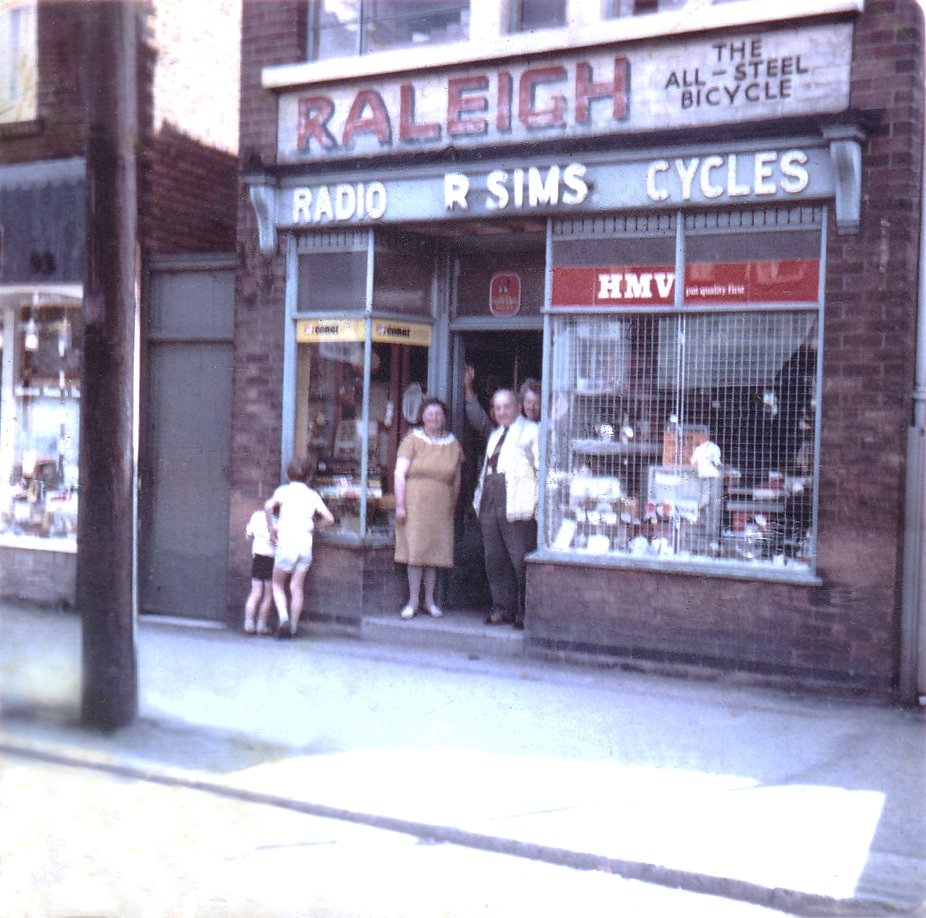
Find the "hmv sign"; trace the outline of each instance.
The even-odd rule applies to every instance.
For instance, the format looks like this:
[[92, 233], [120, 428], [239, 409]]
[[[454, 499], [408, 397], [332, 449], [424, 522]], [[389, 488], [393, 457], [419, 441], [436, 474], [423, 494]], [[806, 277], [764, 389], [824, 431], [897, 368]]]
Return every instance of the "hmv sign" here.
[[808, 28], [772, 30], [740, 35], [590, 49], [456, 70], [414, 71], [392, 77], [307, 86], [282, 94], [279, 101], [278, 154], [284, 162], [313, 162], [454, 147], [463, 148], [634, 133], [841, 111], [848, 106], [852, 35], [850, 23], [837, 23]]

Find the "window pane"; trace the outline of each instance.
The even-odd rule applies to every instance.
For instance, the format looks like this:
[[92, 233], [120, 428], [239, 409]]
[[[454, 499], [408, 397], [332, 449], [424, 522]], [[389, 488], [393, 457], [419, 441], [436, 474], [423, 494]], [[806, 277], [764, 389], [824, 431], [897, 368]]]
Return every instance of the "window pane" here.
[[361, 0], [316, 0], [312, 9], [317, 18], [314, 23], [314, 39], [313, 58], [319, 60], [356, 55], [359, 51], [360, 18]]
[[361, 53], [367, 53], [422, 44], [441, 43], [466, 40], [469, 35], [469, 0], [368, 0], [364, 28], [364, 44]]
[[[456, 315], [461, 316], [491, 316], [494, 303], [496, 315], [540, 315], [544, 299], [544, 255], [542, 250], [537, 252], [507, 252], [463, 254], [458, 257], [456, 267]], [[498, 290], [498, 284], [504, 282], [505, 278], [512, 278], [513, 304], [510, 309], [498, 308], [498, 297], [493, 297], [493, 290]]]
[[816, 302], [819, 297], [819, 283], [821, 234], [813, 229], [797, 231], [729, 234], [717, 233], [702, 235], [689, 234], [686, 238], [685, 304], [710, 305], [714, 303], [801, 303]]
[[[693, 10], [704, 5], [703, 0], [612, 0], [608, 5], [606, 15], [612, 18], [645, 15], [649, 14], [683, 9], [687, 6], [691, 6]], [[711, 0], [712, 3], [741, 2], [743, 0]]]
[[367, 254], [363, 252], [327, 252], [318, 254], [308, 254], [299, 256], [297, 304], [297, 310], [301, 312], [364, 312], [366, 296]]
[[564, 317], [555, 319], [548, 449], [546, 544], [561, 550], [719, 563], [808, 568], [810, 564], [816, 411], [816, 310], [787, 313], [734, 313], [678, 316]]
[[566, 0], [520, 0], [519, 9], [519, 16], [514, 31], [527, 31], [544, 28], [563, 27], [566, 23]]
[[417, 237], [404, 234], [377, 234], [374, 265], [373, 308], [378, 311], [392, 311], [424, 316], [431, 315], [433, 268], [433, 250], [427, 242]]
[[36, 117], [37, 55], [36, 4], [27, 0], [0, 0], [0, 122], [7, 122], [29, 120]]
[[567, 239], [554, 241], [553, 260], [555, 266], [609, 266], [625, 264], [630, 265], [675, 265], [675, 240], [674, 236], [609, 239]]
[[79, 402], [79, 372], [81, 341], [81, 312], [78, 303], [48, 299], [29, 306], [7, 305], [2, 312], [2, 385], [0, 389], [0, 531], [4, 536], [25, 536], [73, 542], [76, 535], [78, 490]]

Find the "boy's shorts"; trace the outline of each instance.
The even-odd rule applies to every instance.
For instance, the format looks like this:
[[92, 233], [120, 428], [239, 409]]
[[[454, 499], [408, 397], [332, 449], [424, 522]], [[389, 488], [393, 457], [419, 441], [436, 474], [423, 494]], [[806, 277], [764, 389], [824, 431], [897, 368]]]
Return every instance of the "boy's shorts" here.
[[274, 564], [275, 568], [287, 573], [291, 573], [295, 570], [306, 571], [310, 568], [312, 561], [312, 539], [310, 535], [308, 539], [289, 542], [278, 542]]
[[252, 556], [251, 577], [254, 580], [267, 581], [271, 580], [274, 564], [274, 557], [256, 554]]

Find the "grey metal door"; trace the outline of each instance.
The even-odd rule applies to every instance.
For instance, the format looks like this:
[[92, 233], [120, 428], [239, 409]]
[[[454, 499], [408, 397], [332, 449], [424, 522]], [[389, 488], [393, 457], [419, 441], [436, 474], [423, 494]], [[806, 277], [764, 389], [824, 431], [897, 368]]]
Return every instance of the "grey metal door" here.
[[231, 422], [234, 286], [234, 261], [214, 258], [157, 259], [150, 267], [150, 293], [145, 325], [139, 509], [140, 518], [139, 601], [141, 611], [223, 621], [227, 611], [226, 592], [229, 491], [228, 472]]

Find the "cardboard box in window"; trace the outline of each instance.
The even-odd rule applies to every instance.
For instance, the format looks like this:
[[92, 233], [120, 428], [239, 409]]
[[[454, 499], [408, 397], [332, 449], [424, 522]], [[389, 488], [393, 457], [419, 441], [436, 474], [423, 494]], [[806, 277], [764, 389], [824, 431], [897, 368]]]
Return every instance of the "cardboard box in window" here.
[[696, 447], [710, 439], [709, 429], [705, 426], [695, 425], [675, 425], [667, 426], [664, 433], [662, 466], [686, 466], [691, 465], [691, 457]]

